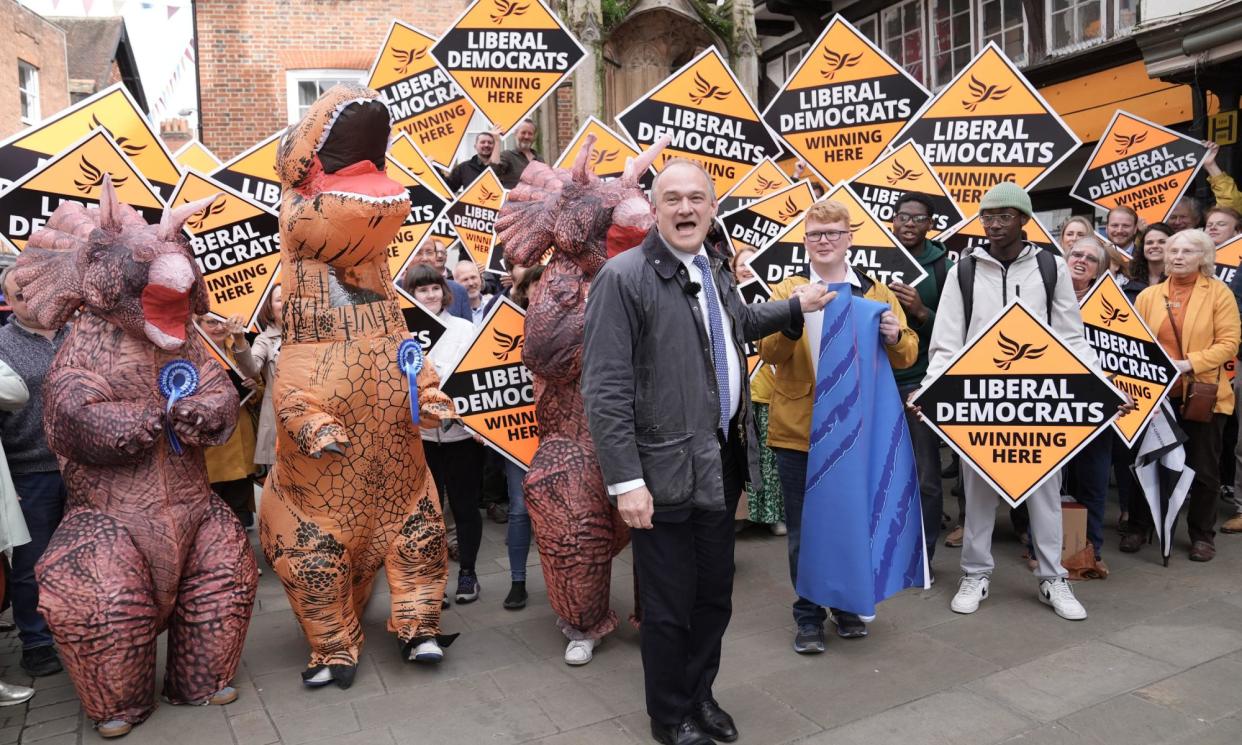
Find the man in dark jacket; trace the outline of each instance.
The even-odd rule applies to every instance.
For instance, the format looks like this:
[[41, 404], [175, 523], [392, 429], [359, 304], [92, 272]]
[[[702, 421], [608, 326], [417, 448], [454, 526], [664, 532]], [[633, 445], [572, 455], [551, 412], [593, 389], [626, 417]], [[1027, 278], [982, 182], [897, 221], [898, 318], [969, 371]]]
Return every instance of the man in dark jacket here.
[[714, 739], [731, 742], [738, 737], [733, 721], [712, 698], [712, 684], [719, 667], [721, 639], [730, 619], [734, 555], [733, 516], [745, 482], [758, 483], [758, 439], [751, 411], [743, 343], [780, 331], [801, 332], [802, 312], [821, 309], [829, 298], [823, 285], [808, 285], [787, 302], [745, 305], [721, 256], [705, 249], [704, 242], [717, 208], [710, 176], [690, 160], [672, 160], [656, 178], [652, 192], [656, 226], [641, 245], [608, 261], [593, 281], [586, 309], [582, 388], [586, 411], [609, 493], [630, 528], [643, 614], [641, 644], [648, 712], [656, 741], [679, 745], [710, 745]]
[[460, 192], [471, 184], [488, 168], [495, 170], [500, 161], [500, 153], [498, 149], [499, 139], [499, 129], [494, 127], [489, 130], [475, 135], [475, 155], [470, 158], [455, 165], [450, 171], [445, 182], [454, 193]]
[[[905, 311], [909, 326], [919, 336], [918, 357], [912, 367], [893, 371], [903, 400], [919, 387], [927, 368], [929, 346], [940, 296], [951, 264], [944, 244], [926, 239], [935, 216], [933, 201], [925, 194], [911, 192], [902, 195], [897, 201], [893, 218], [893, 231], [898, 240], [924, 268], [929, 276], [915, 288], [898, 282], [889, 285]], [[939, 538], [940, 522], [944, 507], [939, 447], [940, 440], [927, 424], [912, 413], [906, 412], [919, 477], [927, 556], [930, 564]], [[960, 507], [959, 518], [964, 518], [964, 507]]]

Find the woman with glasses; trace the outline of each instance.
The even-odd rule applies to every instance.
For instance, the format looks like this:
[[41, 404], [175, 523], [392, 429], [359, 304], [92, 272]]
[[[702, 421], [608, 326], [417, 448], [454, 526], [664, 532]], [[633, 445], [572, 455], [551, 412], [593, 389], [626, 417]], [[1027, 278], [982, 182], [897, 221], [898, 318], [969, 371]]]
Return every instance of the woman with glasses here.
[[[1189, 439], [1184, 444], [1187, 465], [1196, 470], [1188, 501], [1187, 525], [1192, 543], [1189, 559], [1202, 563], [1214, 558], [1216, 503], [1220, 478], [1219, 464], [1226, 418], [1234, 412], [1235, 396], [1223, 365], [1236, 358], [1241, 335], [1237, 303], [1229, 287], [1214, 277], [1215, 241], [1203, 230], [1184, 230], [1170, 237], [1165, 248], [1165, 268], [1168, 279], [1141, 292], [1135, 306], [1178, 369], [1179, 377], [1169, 399], [1178, 416], [1178, 423]], [[1152, 527], [1150, 511], [1136, 506], [1120, 547], [1123, 552], [1138, 552]], [[1199, 394], [1211, 404], [1210, 411], [1198, 411], [1193, 400], [1188, 401], [1192, 383], [1206, 383], [1215, 390], [1214, 402], [1205, 394]]]

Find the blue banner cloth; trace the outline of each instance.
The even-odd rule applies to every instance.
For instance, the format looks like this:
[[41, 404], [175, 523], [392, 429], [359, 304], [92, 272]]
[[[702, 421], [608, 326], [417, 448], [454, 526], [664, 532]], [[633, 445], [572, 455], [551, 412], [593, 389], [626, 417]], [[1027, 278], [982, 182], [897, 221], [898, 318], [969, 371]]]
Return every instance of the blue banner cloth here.
[[913, 451], [903, 406], [878, 329], [881, 314], [890, 308], [887, 304], [852, 296], [850, 284], [829, 285], [838, 295], [825, 307], [814, 397], [796, 590], [798, 595], [820, 605], [872, 617], [877, 603], [904, 589], [924, 586], [926, 566], [919, 487]]

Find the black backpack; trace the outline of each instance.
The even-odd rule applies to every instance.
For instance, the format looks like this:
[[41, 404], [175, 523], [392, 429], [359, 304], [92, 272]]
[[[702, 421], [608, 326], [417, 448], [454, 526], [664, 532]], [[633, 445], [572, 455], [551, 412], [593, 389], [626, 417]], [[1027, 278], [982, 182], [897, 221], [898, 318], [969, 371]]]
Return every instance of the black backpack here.
[[[962, 294], [965, 323], [963, 327], [963, 336], [965, 341], [969, 332], [973, 309], [973, 293], [977, 258], [972, 254], [961, 258], [957, 265], [959, 284]], [[1047, 322], [1052, 326], [1052, 314], [1057, 278], [1057, 272], [1054, 254], [1041, 248], [1036, 253], [1038, 268], [1045, 289]]]

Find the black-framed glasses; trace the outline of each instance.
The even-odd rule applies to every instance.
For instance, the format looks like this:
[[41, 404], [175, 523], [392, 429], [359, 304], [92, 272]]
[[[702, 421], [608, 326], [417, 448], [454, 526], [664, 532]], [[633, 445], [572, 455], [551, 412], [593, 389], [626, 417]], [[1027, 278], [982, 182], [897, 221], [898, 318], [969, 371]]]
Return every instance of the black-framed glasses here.
[[910, 223], [918, 225], [928, 224], [931, 219], [929, 215], [916, 215], [898, 212], [894, 216], [893, 220], [895, 224], [899, 224]]
[[808, 242], [817, 242], [824, 241], [835, 242], [839, 240], [844, 236], [850, 234], [850, 231], [844, 230], [823, 230], [821, 231], [810, 231], [805, 234], [805, 240]]

